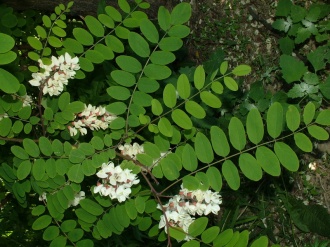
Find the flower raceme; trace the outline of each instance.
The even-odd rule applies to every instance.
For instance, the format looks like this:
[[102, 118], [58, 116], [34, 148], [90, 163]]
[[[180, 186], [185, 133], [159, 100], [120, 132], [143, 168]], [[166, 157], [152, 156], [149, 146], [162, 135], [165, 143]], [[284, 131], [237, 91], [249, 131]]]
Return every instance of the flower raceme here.
[[38, 60], [39, 66], [43, 72], [32, 73], [33, 80], [32, 78], [29, 82], [32, 86], [40, 87], [44, 95], [48, 94], [51, 96], [55, 95], [56, 96], [60, 94], [64, 90], [64, 85], [68, 85], [68, 79], [73, 79], [76, 73], [75, 71], [80, 69], [79, 63], [79, 58], [77, 57], [72, 58], [69, 53], [65, 53], [57, 58], [52, 56], [50, 65], [45, 65], [41, 59]]
[[79, 129], [80, 134], [83, 135], [87, 134], [87, 128], [91, 129], [92, 130], [107, 129], [109, 125], [113, 120], [117, 118], [118, 117], [113, 114], [107, 112], [105, 108], [101, 106], [96, 107], [89, 104], [89, 106], [85, 105], [85, 109], [80, 113], [76, 115], [76, 119], [72, 122], [72, 126], [68, 126], [69, 131], [71, 136], [75, 136], [78, 132]]
[[[221, 195], [219, 193], [208, 190], [204, 191], [200, 190], [196, 190], [190, 191], [182, 186], [179, 194], [172, 197], [167, 204], [163, 205], [163, 209], [160, 204], [157, 207], [166, 213], [160, 217], [159, 229], [165, 227], [165, 232], [167, 232], [166, 218], [169, 225], [175, 227], [180, 227], [183, 231], [187, 233], [190, 225], [196, 219], [190, 216], [195, 216], [196, 214], [200, 216], [207, 215], [211, 213], [218, 214], [220, 207], [222, 203]], [[188, 240], [193, 239], [188, 234], [184, 240]]]
[[103, 163], [101, 169], [96, 174], [101, 180], [101, 182], [98, 182], [96, 187], [94, 187], [94, 194], [98, 193], [103, 196], [108, 196], [112, 199], [116, 199], [120, 202], [124, 202], [128, 198], [131, 193], [131, 187], [136, 184], [140, 182], [136, 174], [131, 173], [131, 170], [127, 169], [121, 169], [120, 165], [116, 166], [111, 161], [107, 163]]

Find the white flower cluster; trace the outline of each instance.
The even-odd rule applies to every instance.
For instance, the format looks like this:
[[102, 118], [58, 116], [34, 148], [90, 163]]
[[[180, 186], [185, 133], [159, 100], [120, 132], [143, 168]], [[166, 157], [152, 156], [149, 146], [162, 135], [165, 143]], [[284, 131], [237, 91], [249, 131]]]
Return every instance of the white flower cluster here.
[[42, 68], [44, 72], [33, 73], [32, 75], [33, 79], [28, 82], [33, 86], [37, 86], [41, 88], [45, 96], [48, 92], [49, 96], [58, 95], [64, 90], [64, 85], [68, 85], [68, 79], [73, 79], [76, 73], [75, 71], [80, 69], [79, 63], [79, 58], [77, 57], [72, 58], [69, 53], [65, 53], [57, 58], [52, 56], [50, 65], [45, 65], [40, 59], [38, 60], [40, 68]]
[[[75, 198], [72, 200], [68, 202], [68, 207], [75, 206], [77, 206], [81, 200], [85, 198], [85, 192], [83, 191], [78, 192], [80, 193], [75, 194]], [[48, 193], [44, 192], [39, 196], [39, 201], [42, 201], [47, 202], [47, 194]]]
[[20, 96], [13, 94], [12, 96], [14, 100], [18, 99], [23, 102], [23, 107], [27, 106], [31, 106], [31, 104], [33, 101], [31, 96], [26, 94], [27, 95], [21, 96]]
[[[172, 197], [167, 204], [163, 205], [163, 210], [165, 210], [166, 220], [164, 214], [160, 218], [159, 228], [165, 227], [165, 232], [167, 232], [166, 218], [169, 225], [175, 227], [179, 227], [183, 229], [183, 231], [187, 233], [190, 225], [196, 219], [190, 216], [200, 215], [207, 215], [211, 213], [216, 214], [219, 212], [222, 201], [221, 196], [219, 193], [209, 190], [205, 191], [199, 190], [190, 191], [186, 189], [181, 186], [182, 189], [180, 190], [179, 194]], [[187, 235], [185, 239], [187, 241], [193, 238], [191, 236]], [[162, 210], [161, 205], [158, 205], [158, 208]]]
[[93, 106], [89, 104], [89, 106], [85, 105], [85, 109], [81, 113], [77, 114], [75, 121], [72, 122], [72, 126], [68, 126], [69, 131], [71, 136], [75, 136], [79, 130], [82, 136], [83, 135], [87, 134], [87, 128], [91, 129], [92, 130], [107, 129], [109, 125], [113, 120], [117, 118], [118, 117], [113, 114], [107, 112], [105, 108], [101, 106], [97, 107]]
[[98, 182], [96, 187], [94, 187], [94, 193], [99, 193], [103, 196], [108, 196], [112, 199], [116, 199], [120, 202], [124, 202], [128, 198], [131, 193], [131, 187], [135, 184], [137, 184], [141, 181], [138, 179], [136, 174], [131, 173], [131, 170], [127, 169], [122, 169], [119, 165], [115, 166], [113, 162], [102, 163], [102, 169], [95, 174], [100, 178], [102, 182]]
[[121, 150], [121, 154], [124, 155], [126, 155], [130, 157], [135, 160], [137, 154], [144, 153], [144, 150], [143, 145], [139, 145], [138, 143], [133, 143], [133, 145], [127, 143], [123, 145], [119, 145], [118, 149]]

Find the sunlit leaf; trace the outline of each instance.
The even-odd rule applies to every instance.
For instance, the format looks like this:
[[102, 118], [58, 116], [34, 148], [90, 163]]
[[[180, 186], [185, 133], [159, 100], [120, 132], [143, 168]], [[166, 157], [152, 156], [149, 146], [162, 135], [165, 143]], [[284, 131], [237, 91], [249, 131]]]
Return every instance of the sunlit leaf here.
[[255, 181], [259, 181], [262, 177], [262, 171], [261, 167], [258, 163], [256, 159], [250, 154], [246, 153], [244, 153], [239, 156], [239, 166], [245, 176], [251, 180]]
[[276, 142], [274, 146], [274, 150], [280, 162], [284, 167], [290, 171], [295, 172], [298, 170], [299, 166], [299, 160], [296, 154], [289, 145], [286, 144], [282, 142]]
[[231, 189], [236, 190], [240, 187], [240, 178], [237, 167], [234, 164], [231, 160], [227, 160], [223, 163], [222, 168], [222, 173], [228, 184]]
[[267, 130], [270, 136], [274, 138], [276, 138], [281, 134], [283, 127], [283, 108], [281, 104], [277, 102], [274, 102], [270, 107], [267, 113]]
[[231, 119], [228, 127], [229, 131], [229, 137], [230, 141], [234, 148], [240, 151], [243, 150], [246, 144], [246, 135], [244, 127], [241, 121], [236, 117], [232, 117]]
[[281, 172], [280, 163], [276, 155], [268, 148], [264, 146], [261, 146], [257, 148], [256, 153], [256, 158], [258, 162], [261, 166], [265, 172], [273, 176], [279, 176]]
[[254, 108], [249, 111], [246, 122], [246, 126], [247, 134], [249, 138], [252, 143], [257, 144], [263, 139], [264, 133], [264, 128], [262, 119], [260, 114], [257, 108]]
[[209, 140], [203, 133], [199, 132], [198, 132], [195, 139], [195, 150], [197, 157], [201, 162], [206, 163], [210, 163], [213, 161], [214, 157], [213, 149]]

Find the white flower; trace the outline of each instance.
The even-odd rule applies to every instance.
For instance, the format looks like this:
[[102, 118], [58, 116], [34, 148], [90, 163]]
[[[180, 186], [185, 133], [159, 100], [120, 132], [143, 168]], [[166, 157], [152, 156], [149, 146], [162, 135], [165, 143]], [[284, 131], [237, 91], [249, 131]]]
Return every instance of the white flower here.
[[136, 155], [142, 153], [144, 153], [144, 150], [143, 145], [139, 145], [138, 143], [133, 143], [133, 145], [127, 143], [123, 145], [119, 145], [118, 149], [121, 150], [121, 154], [124, 155], [126, 155], [132, 158], [132, 159], [136, 159]]
[[[71, 123], [80, 133], [82, 135], [86, 135], [87, 133], [87, 128], [91, 129], [92, 130], [97, 130], [101, 129], [106, 130], [109, 126], [109, 125], [113, 120], [117, 118], [118, 117], [106, 111], [106, 110], [103, 106], [96, 107], [89, 104], [90, 105], [85, 105], [85, 106], [84, 110], [80, 113], [76, 115], [76, 119]], [[76, 135], [74, 131], [70, 131], [70, 135], [72, 136]]]
[[114, 163], [110, 161], [110, 162], [102, 164], [101, 170], [95, 174], [100, 178], [102, 182], [98, 182], [96, 187], [93, 188], [94, 194], [98, 193], [103, 196], [108, 196], [112, 199], [116, 199], [120, 202], [124, 202], [128, 198], [131, 193], [131, 186], [140, 182], [139, 178], [138, 180], [136, 174], [131, 173], [131, 170], [127, 169], [123, 169], [119, 166], [114, 166]]
[[[181, 227], [183, 231], [187, 233], [190, 225], [195, 219], [190, 216], [193, 215], [207, 215], [211, 213], [218, 214], [222, 202], [221, 197], [219, 193], [208, 190], [205, 191], [199, 190], [190, 191], [182, 186], [178, 195], [175, 195], [171, 198], [169, 200], [167, 204], [163, 205], [163, 210], [165, 210], [165, 214], [160, 217], [159, 228], [165, 227], [166, 233], [168, 225], [166, 223], [165, 217], [166, 215], [167, 223], [171, 226]], [[187, 234], [184, 240], [188, 241], [193, 238]], [[158, 204], [157, 208], [162, 210], [162, 206]]]
[[68, 207], [73, 206], [77, 206], [79, 204], [80, 200], [84, 199], [85, 197], [85, 193], [84, 191], [80, 191], [80, 192], [76, 194], [74, 199], [71, 201], [69, 201], [68, 206]]
[[46, 192], [43, 192], [39, 197], [39, 201], [46, 201], [47, 203], [47, 196]]
[[40, 69], [43, 69], [43, 72], [32, 73], [32, 79], [28, 82], [33, 86], [37, 86], [42, 88], [43, 94], [48, 94], [51, 96], [55, 95], [59, 95], [64, 89], [64, 85], [68, 85], [68, 79], [73, 79], [76, 73], [75, 70], [79, 70], [80, 68], [78, 63], [79, 61], [78, 57], [71, 58], [71, 56], [67, 53], [66, 53], [58, 58], [52, 56], [50, 65], [45, 65], [42, 60], [38, 60]]
[[315, 162], [311, 162], [311, 164], [310, 162], [308, 166], [309, 168], [309, 169], [313, 171], [317, 169], [317, 163]]

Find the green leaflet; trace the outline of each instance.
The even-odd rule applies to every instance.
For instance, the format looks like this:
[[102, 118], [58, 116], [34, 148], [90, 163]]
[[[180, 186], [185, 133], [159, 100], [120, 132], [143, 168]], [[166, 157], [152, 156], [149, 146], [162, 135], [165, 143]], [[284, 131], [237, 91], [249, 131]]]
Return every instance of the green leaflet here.
[[158, 147], [154, 144], [150, 142], [147, 142], [143, 144], [144, 151], [146, 154], [150, 156], [154, 159], [158, 159], [160, 156], [160, 151]]
[[179, 95], [182, 99], [186, 99], [189, 98], [190, 94], [190, 84], [188, 78], [185, 74], [181, 74], [178, 79], [177, 82], [177, 91]]
[[260, 237], [254, 241], [253, 242], [251, 245], [251, 247], [267, 247], [268, 245], [268, 238], [266, 236], [262, 236]]
[[298, 170], [299, 166], [299, 160], [296, 154], [291, 148], [290, 146], [282, 142], [276, 142], [274, 146], [274, 150], [276, 155], [283, 166], [290, 171], [296, 172]]
[[160, 86], [160, 84], [155, 80], [147, 77], [143, 77], [139, 79], [138, 84], [138, 89], [143, 92], [148, 93], [152, 93], [158, 90]]
[[150, 59], [153, 64], [162, 65], [166, 65], [175, 61], [175, 56], [172, 52], [166, 51], [155, 51], [151, 54]]
[[53, 153], [51, 142], [47, 139], [49, 138], [44, 137], [40, 137], [39, 140], [39, 146], [40, 150], [44, 155], [49, 156]]
[[40, 153], [39, 147], [38, 146], [33, 140], [26, 138], [23, 141], [23, 146], [25, 150], [30, 156], [35, 158], [39, 157]]
[[140, 23], [140, 29], [143, 35], [152, 43], [158, 43], [159, 39], [159, 34], [157, 29], [153, 23], [148, 19], [143, 19]]
[[279, 176], [281, 172], [280, 164], [278, 159], [276, 155], [268, 148], [263, 146], [261, 146], [257, 148], [256, 153], [256, 158], [258, 162], [261, 166], [265, 172], [273, 176]]
[[330, 125], [330, 110], [328, 109], [324, 110], [322, 110], [318, 115], [316, 118], [315, 122], [318, 124], [328, 126]]
[[231, 160], [227, 160], [223, 163], [222, 168], [222, 173], [228, 184], [231, 189], [236, 190], [240, 187], [240, 178], [237, 167], [234, 164]]
[[201, 238], [204, 243], [211, 243], [218, 235], [220, 231], [220, 228], [217, 226], [213, 226], [207, 229], [202, 233]]
[[321, 127], [316, 125], [312, 125], [307, 128], [309, 134], [313, 137], [318, 140], [320, 140], [324, 141], [329, 139], [329, 134], [326, 130]]
[[19, 89], [20, 85], [18, 80], [14, 75], [7, 71], [1, 68], [0, 69], [0, 81], [3, 83], [0, 83], [0, 90], [1, 90], [6, 93], [10, 94], [12, 93], [16, 93]]
[[30, 174], [32, 166], [31, 162], [28, 160], [26, 160], [22, 162], [19, 166], [17, 170], [17, 177], [19, 180], [23, 180], [24, 179]]
[[109, 16], [105, 14], [99, 14], [98, 16], [98, 20], [105, 26], [109, 28], [113, 28], [115, 27], [114, 20]]
[[187, 176], [183, 177], [182, 181], [183, 187], [189, 190], [197, 190], [199, 187], [199, 180], [195, 177], [190, 176]]
[[149, 155], [144, 153], [140, 154], [137, 154], [137, 160], [142, 164], [146, 166], [152, 166], [153, 164], [154, 159]]
[[11, 63], [16, 59], [17, 55], [15, 52], [11, 51], [4, 53], [0, 53], [0, 65], [10, 64]]
[[136, 81], [135, 76], [132, 74], [128, 72], [120, 70], [115, 70], [111, 72], [111, 76], [114, 80], [116, 82], [121, 85], [125, 87], [130, 87], [134, 85], [135, 85]]
[[181, 3], [177, 5], [176, 5], [172, 11], [170, 17], [171, 15], [171, 24], [175, 25], [182, 24], [186, 22], [190, 19], [191, 13], [191, 5], [188, 3]]
[[167, 84], [164, 89], [163, 93], [163, 97], [164, 103], [167, 107], [172, 108], [176, 105], [177, 98], [176, 94], [176, 90], [173, 84]]
[[209, 140], [203, 133], [199, 132], [198, 132], [195, 139], [195, 144], [194, 146], [197, 158], [202, 162], [205, 163], [210, 163], [213, 161], [214, 157], [214, 155], [211, 144]]
[[223, 75], [225, 75], [227, 71], [228, 67], [228, 61], [225, 61], [221, 63], [220, 68], [220, 73]]
[[191, 129], [193, 126], [192, 122], [188, 115], [183, 111], [180, 109], [175, 109], [171, 114], [172, 120], [180, 127], [184, 129]]
[[252, 108], [248, 114], [246, 122], [246, 128], [247, 134], [249, 138], [252, 143], [257, 144], [263, 139], [264, 134], [264, 130], [263, 121], [261, 116], [260, 113], [257, 108]]
[[233, 230], [231, 229], [226, 229], [226, 230], [220, 233], [213, 242], [214, 247], [215, 246], [224, 245], [228, 244], [231, 239], [233, 239], [234, 235]]
[[269, 134], [272, 138], [276, 138], [281, 134], [283, 127], [283, 109], [281, 104], [277, 102], [274, 102], [270, 107], [267, 113], [267, 130]]
[[171, 227], [170, 229], [169, 227], [169, 232], [170, 236], [178, 241], [182, 241], [186, 236], [186, 233], [181, 229], [183, 228], [177, 227]]
[[305, 107], [303, 113], [303, 120], [306, 125], [310, 124], [312, 121], [314, 117], [315, 113], [315, 105], [311, 102], [309, 102]]
[[0, 53], [5, 53], [9, 51], [13, 48], [15, 44], [15, 40], [10, 36], [4, 33], [0, 33], [0, 43], [2, 44], [0, 49]]
[[172, 26], [168, 32], [168, 34], [170, 37], [174, 37], [181, 38], [181, 39], [187, 37], [190, 33], [190, 28], [184, 25], [176, 25]]
[[220, 156], [225, 157], [229, 154], [230, 151], [230, 147], [226, 136], [222, 129], [216, 126], [212, 126], [210, 130], [211, 142], [215, 153]]
[[167, 66], [163, 65], [152, 64], [149, 64], [145, 67], [144, 71], [145, 75], [150, 78], [153, 79], [158, 80], [162, 80], [168, 78], [172, 73], [171, 68], [170, 70]]
[[205, 83], [205, 73], [204, 69], [202, 65], [199, 65], [196, 69], [194, 73], [194, 85], [196, 89], [201, 90], [203, 87]]
[[183, 41], [180, 38], [176, 37], [164, 37], [159, 43], [159, 47], [161, 50], [170, 52], [179, 50], [182, 46], [183, 45]]
[[224, 89], [223, 85], [219, 82], [218, 81], [214, 81], [213, 83], [212, 81], [211, 88], [214, 92], [218, 94], [222, 94]]
[[68, 178], [72, 181], [76, 183], [80, 183], [82, 182], [84, 178], [84, 174], [82, 168], [83, 167], [79, 164], [77, 164], [70, 167], [68, 173], [67, 171]]
[[80, 163], [85, 159], [85, 155], [83, 151], [78, 149], [73, 149], [70, 153], [69, 158], [70, 162], [75, 163]]
[[188, 229], [188, 231], [189, 235], [194, 237], [198, 236], [203, 233], [207, 226], [208, 222], [208, 218], [206, 217], [201, 217], [197, 219], [192, 223], [191, 223]]
[[251, 70], [251, 67], [247, 65], [239, 65], [233, 69], [232, 73], [237, 76], [244, 76], [250, 74]]
[[11, 148], [11, 152], [17, 157], [20, 159], [24, 160], [29, 159], [29, 156], [25, 149], [21, 148], [23, 147], [17, 146], [12, 146]]
[[160, 102], [156, 99], [152, 99], [151, 104], [151, 110], [154, 115], [159, 116], [163, 113], [163, 108]]
[[302, 151], [307, 152], [311, 152], [313, 148], [313, 145], [309, 138], [304, 134], [302, 133], [295, 133], [294, 136], [295, 143], [299, 149], [300, 148]]
[[262, 177], [262, 171], [261, 167], [258, 163], [257, 161], [251, 154], [247, 153], [244, 153], [239, 156], [239, 166], [245, 176], [251, 180], [255, 181], [259, 181]]
[[118, 3], [119, 6], [122, 11], [126, 13], [130, 13], [131, 9], [130, 6], [126, 0], [119, 0]]
[[300, 125], [300, 114], [298, 110], [295, 106], [291, 105], [290, 105], [286, 113], [286, 122], [289, 129], [293, 132], [297, 130]]
[[130, 91], [126, 88], [121, 86], [112, 86], [107, 89], [107, 93], [113, 98], [119, 100], [124, 100], [128, 99], [131, 95]]
[[78, 42], [85, 46], [88, 46], [93, 45], [94, 41], [93, 37], [89, 32], [82, 28], [74, 28], [72, 34], [73, 32], [73, 35]]
[[122, 21], [122, 17], [119, 11], [118, 10], [111, 6], [106, 6], [105, 10], [106, 14], [108, 14], [114, 21], [118, 22]]
[[182, 156], [182, 163], [184, 168], [189, 171], [193, 171], [197, 169], [198, 163], [197, 157], [193, 148], [190, 144], [186, 144], [183, 149]]
[[87, 50], [85, 54], [85, 58], [92, 62], [92, 63], [99, 64], [103, 62], [104, 62], [104, 56], [99, 51], [95, 50]]
[[232, 90], [233, 91], [237, 91], [238, 89], [238, 85], [236, 81], [231, 77], [225, 76], [224, 78], [224, 82], [228, 89]]
[[112, 35], [108, 35], [107, 37], [106, 35], [105, 41], [106, 45], [114, 52], [119, 53], [123, 53], [125, 49], [123, 44], [121, 40], [120, 40], [116, 37]]
[[231, 143], [233, 147], [239, 151], [243, 150], [245, 148], [246, 142], [246, 135], [243, 124], [242, 123], [237, 117], [232, 117], [229, 123], [228, 129], [229, 131], [229, 138]]
[[185, 102], [185, 110], [194, 117], [199, 119], [203, 119], [206, 115], [206, 113], [203, 107], [199, 104], [194, 101], [190, 100], [189, 100]]
[[145, 39], [139, 34], [131, 31], [128, 37], [128, 41], [131, 48], [138, 56], [143, 57], [149, 57], [150, 53], [150, 50], [149, 45]]
[[32, 229], [35, 230], [40, 230], [45, 228], [51, 223], [52, 219], [49, 215], [44, 215], [40, 217], [35, 220], [32, 225]]
[[208, 91], [203, 91], [200, 93], [200, 97], [203, 102], [209, 106], [213, 108], [220, 108], [222, 104], [221, 100], [215, 95]]
[[161, 133], [165, 136], [168, 137], [172, 137], [173, 133], [173, 128], [171, 124], [167, 118], [163, 117], [161, 118], [160, 119], [158, 123], [158, 127], [160, 132]]
[[84, 199], [79, 202], [81, 203], [79, 203], [82, 208], [93, 215], [97, 216], [101, 215], [104, 211], [102, 207], [97, 203], [89, 199]]
[[165, 31], [166, 31], [170, 28], [171, 24], [171, 16], [168, 10], [163, 6], [160, 6], [158, 10], [158, 23], [161, 29]]
[[142, 70], [142, 66], [141, 64], [136, 58], [124, 55], [123, 55], [116, 57], [116, 62], [121, 69], [127, 71], [131, 73], [138, 73]]

